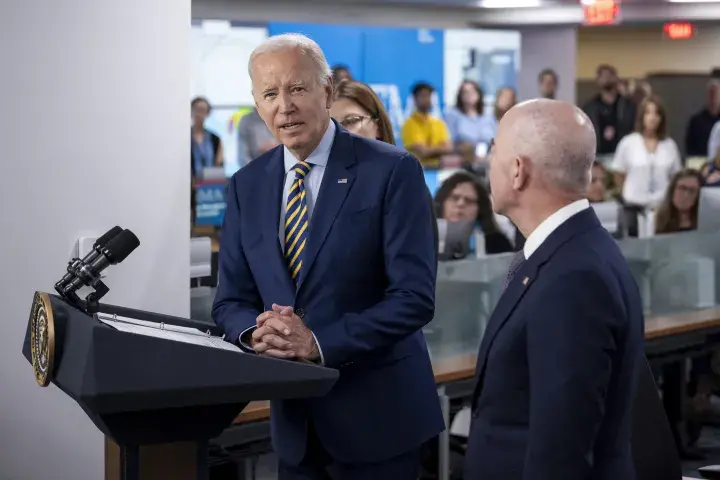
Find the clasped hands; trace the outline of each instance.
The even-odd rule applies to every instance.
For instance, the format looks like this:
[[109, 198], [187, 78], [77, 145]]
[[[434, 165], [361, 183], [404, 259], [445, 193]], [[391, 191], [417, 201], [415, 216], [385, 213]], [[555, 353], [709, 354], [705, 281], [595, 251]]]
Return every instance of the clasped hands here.
[[277, 358], [294, 359], [302, 359], [315, 362], [319, 357], [319, 350], [312, 332], [304, 324], [301, 318], [293, 311], [292, 307], [273, 304], [271, 310], [263, 312], [256, 319], [257, 327], [252, 333], [251, 346], [256, 353]]

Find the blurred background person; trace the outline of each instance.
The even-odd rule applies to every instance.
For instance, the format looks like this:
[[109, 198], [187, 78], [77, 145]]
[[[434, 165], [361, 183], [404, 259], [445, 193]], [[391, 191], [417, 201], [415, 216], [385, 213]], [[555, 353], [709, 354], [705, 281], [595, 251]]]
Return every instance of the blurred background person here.
[[629, 236], [638, 236], [638, 215], [643, 215], [649, 210], [655, 209], [660, 203], [674, 174], [682, 168], [680, 153], [675, 141], [667, 135], [667, 119], [665, 110], [658, 96], [652, 96], [644, 100], [638, 111], [635, 127], [635, 132], [624, 137], [618, 145], [612, 164], [616, 185], [621, 188], [624, 205], [623, 221]]
[[435, 91], [433, 86], [424, 82], [420, 82], [414, 85], [412, 92], [415, 107], [415, 111], [404, 123], [401, 130], [401, 134], [403, 145], [406, 149], [418, 158], [424, 168], [437, 168], [441, 166], [441, 156], [453, 154], [453, 149], [450, 134], [444, 121], [430, 114], [432, 107], [432, 95]]
[[338, 64], [332, 67], [332, 77], [334, 85], [336, 85], [345, 80], [353, 80], [353, 77], [348, 67], [342, 64]]
[[685, 169], [675, 174], [672, 179], [665, 195], [656, 213], [655, 230], [657, 234], [672, 233], [696, 230], [698, 217], [699, 193], [704, 180], [698, 171], [690, 169]]
[[510, 87], [503, 87], [497, 90], [495, 98], [494, 113], [495, 122], [494, 127], [495, 134], [497, 130], [497, 125], [507, 111], [511, 109], [517, 102], [517, 96], [515, 90]]
[[395, 144], [394, 133], [388, 116], [380, 100], [372, 89], [363, 83], [349, 80], [343, 80], [335, 87], [335, 100], [330, 109], [331, 116], [345, 128], [351, 132], [364, 137], [376, 139], [391, 144]]
[[484, 242], [484, 248], [475, 241], [475, 236], [471, 237], [471, 251], [481, 255], [502, 253], [514, 251], [510, 241], [500, 230], [496, 222], [488, 192], [475, 176], [467, 172], [457, 172], [444, 181], [436, 193], [435, 198], [436, 216], [451, 222], [466, 221], [475, 223], [477, 234], [482, 235]]
[[193, 179], [202, 175], [203, 168], [215, 167], [219, 167], [223, 165], [223, 152], [222, 143], [220, 137], [205, 128], [205, 122], [212, 110], [209, 101], [203, 97], [196, 97], [191, 102], [191, 115], [192, 119], [191, 136], [191, 167]]
[[251, 112], [243, 116], [238, 125], [238, 166], [241, 168], [254, 159], [278, 145], [275, 139], [260, 116], [256, 108], [253, 108]]
[[447, 124], [454, 147], [462, 156], [465, 163], [473, 163], [476, 159], [476, 154], [485, 157], [495, 132], [494, 125], [490, 117], [484, 115], [484, 94], [481, 88], [476, 82], [469, 80], [464, 80], [458, 90], [455, 104], [446, 115]]
[[557, 90], [559, 82], [558, 74], [552, 68], [546, 68], [541, 71], [538, 78], [540, 97], [550, 99], [555, 99], [557, 94]]
[[599, 203], [607, 200], [606, 189], [606, 169], [602, 164], [597, 161], [593, 163], [591, 171], [591, 181], [587, 193], [588, 200], [592, 203]]
[[599, 93], [583, 105], [583, 110], [591, 120], [595, 129], [597, 138], [597, 154], [605, 155], [614, 153], [621, 139], [633, 131], [635, 120], [635, 108], [631, 101], [620, 93], [620, 83], [616, 69], [612, 66], [607, 64], [598, 66], [596, 76]]
[[[713, 152], [709, 151], [710, 147], [709, 142], [713, 128], [716, 123], [720, 121], [720, 81], [716, 79], [711, 79], [707, 85], [707, 92], [706, 103], [704, 107], [694, 115], [690, 119], [687, 125], [685, 141], [686, 153], [689, 156], [700, 156], [712, 158], [714, 156]], [[717, 145], [720, 146], [720, 137]]]
[[650, 84], [647, 80], [643, 79], [632, 79], [629, 84], [629, 97], [634, 105], [639, 106], [645, 98], [649, 97], [652, 93], [652, 88]]
[[706, 186], [720, 187], [720, 122], [718, 122], [714, 130], [719, 138], [718, 139], [719, 146], [713, 159], [709, 161], [702, 167], [701, 172]]

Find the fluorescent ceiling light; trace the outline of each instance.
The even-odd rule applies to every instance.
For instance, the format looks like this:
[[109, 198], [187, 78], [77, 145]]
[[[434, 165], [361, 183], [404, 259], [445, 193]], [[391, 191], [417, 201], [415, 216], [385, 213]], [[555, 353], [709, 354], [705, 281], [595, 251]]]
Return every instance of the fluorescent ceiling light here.
[[667, 0], [668, 2], [673, 3], [720, 3], [720, 0]]
[[541, 0], [482, 0], [478, 2], [479, 6], [483, 8], [505, 8], [507, 9], [516, 8], [541, 7]]

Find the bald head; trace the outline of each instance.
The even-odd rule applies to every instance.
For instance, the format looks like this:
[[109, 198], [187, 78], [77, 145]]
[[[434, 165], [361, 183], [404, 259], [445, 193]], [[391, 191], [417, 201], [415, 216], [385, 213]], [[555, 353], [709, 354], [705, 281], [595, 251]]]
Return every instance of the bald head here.
[[547, 187], [577, 194], [584, 194], [590, 181], [590, 174], [596, 151], [596, 137], [594, 127], [585, 113], [574, 105], [565, 102], [548, 99], [537, 99], [521, 103], [512, 108], [503, 118], [498, 129], [498, 137], [508, 138], [511, 151], [509, 157], [527, 159], [531, 165], [531, 175]]

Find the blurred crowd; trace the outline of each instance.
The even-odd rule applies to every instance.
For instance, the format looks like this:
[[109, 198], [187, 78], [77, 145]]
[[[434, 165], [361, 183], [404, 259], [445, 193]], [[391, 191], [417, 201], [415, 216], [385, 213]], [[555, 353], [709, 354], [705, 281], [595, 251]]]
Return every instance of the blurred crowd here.
[[[599, 65], [596, 74], [597, 93], [581, 106], [594, 124], [597, 136], [597, 159], [587, 197], [594, 203], [612, 202], [619, 205], [616, 236], [640, 236], [696, 229], [699, 192], [702, 186], [720, 186], [720, 78], [711, 78], [707, 85], [707, 100], [687, 122], [685, 139], [673, 139], [668, 134], [668, 113], [661, 98], [653, 93], [647, 80], [622, 80], [613, 65]], [[443, 118], [432, 114], [434, 86], [421, 81], [412, 88], [414, 111], [406, 120], [399, 133], [403, 146], [417, 157], [426, 170], [444, 172], [443, 183], [435, 194], [436, 215], [451, 221], [474, 221], [484, 241], [484, 252], [474, 245], [471, 251], [477, 254], [493, 254], [520, 248], [523, 241], [512, 225], [492, 212], [486, 179], [488, 161], [498, 124], [503, 115], [518, 102], [514, 88], [504, 87], [495, 92], [493, 105], [485, 105], [486, 93], [476, 81], [464, 80], [458, 89], [454, 104], [447, 106]], [[337, 99], [330, 112], [334, 119], [353, 133], [394, 143], [395, 136], [383, 104], [369, 87], [355, 80], [347, 67], [339, 65], [332, 70]], [[191, 103], [193, 123], [191, 141], [193, 179], [202, 168], [223, 165], [223, 146], [219, 137], [205, 128], [205, 121], [212, 111], [208, 99], [197, 97]], [[237, 131], [239, 148], [238, 163], [241, 167], [278, 144], [254, 109], [241, 118]], [[537, 76], [538, 97], [555, 98], [560, 79], [553, 69], [544, 69]], [[703, 158], [688, 168], [687, 158]], [[677, 143], [684, 141], [685, 159], [681, 154]]]

